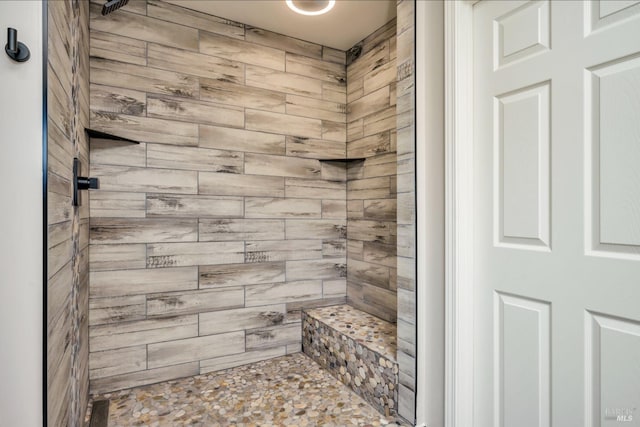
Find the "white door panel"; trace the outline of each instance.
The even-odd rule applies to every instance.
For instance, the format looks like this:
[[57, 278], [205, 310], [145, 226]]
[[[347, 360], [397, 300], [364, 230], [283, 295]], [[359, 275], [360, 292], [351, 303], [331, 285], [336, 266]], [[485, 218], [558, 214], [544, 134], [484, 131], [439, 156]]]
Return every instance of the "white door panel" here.
[[482, 1], [474, 5], [474, 122], [475, 250], [475, 419], [477, 427], [502, 426], [507, 427], [640, 426], [640, 2], [636, 1]]

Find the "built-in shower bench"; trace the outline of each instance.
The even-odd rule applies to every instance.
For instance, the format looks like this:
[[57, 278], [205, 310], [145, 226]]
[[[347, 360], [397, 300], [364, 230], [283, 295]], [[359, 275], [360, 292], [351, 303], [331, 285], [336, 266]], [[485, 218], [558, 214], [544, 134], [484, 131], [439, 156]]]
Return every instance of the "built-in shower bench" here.
[[303, 352], [385, 415], [393, 415], [397, 414], [398, 378], [398, 366], [396, 360], [396, 325], [385, 321], [347, 305], [325, 307], [303, 310], [302, 317], [303, 336], [302, 341]]

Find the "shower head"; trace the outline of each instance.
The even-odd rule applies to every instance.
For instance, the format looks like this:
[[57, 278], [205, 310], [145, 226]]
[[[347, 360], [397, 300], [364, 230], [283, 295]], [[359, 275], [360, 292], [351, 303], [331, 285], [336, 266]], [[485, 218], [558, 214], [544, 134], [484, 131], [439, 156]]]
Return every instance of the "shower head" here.
[[102, 16], [107, 15], [116, 10], [126, 5], [129, 1], [130, 0], [109, 0], [103, 5], [102, 12]]

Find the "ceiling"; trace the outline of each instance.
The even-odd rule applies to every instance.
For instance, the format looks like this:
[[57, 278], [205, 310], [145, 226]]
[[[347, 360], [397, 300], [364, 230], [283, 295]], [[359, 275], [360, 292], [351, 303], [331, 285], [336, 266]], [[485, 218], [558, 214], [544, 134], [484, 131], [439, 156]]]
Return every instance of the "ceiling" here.
[[324, 15], [316, 16], [306, 16], [295, 13], [288, 8], [284, 0], [168, 0], [168, 2], [202, 12], [275, 32], [337, 49], [344, 50], [348, 49], [391, 20], [396, 14], [396, 0], [338, 0], [332, 10]]

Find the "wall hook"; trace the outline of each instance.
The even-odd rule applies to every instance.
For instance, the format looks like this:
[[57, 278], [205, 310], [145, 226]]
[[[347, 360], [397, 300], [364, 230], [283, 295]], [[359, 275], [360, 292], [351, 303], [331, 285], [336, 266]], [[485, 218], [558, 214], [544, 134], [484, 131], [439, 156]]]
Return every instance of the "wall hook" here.
[[9, 27], [7, 33], [7, 43], [5, 46], [5, 51], [10, 58], [17, 62], [25, 62], [29, 60], [30, 56], [30, 51], [26, 45], [18, 41], [17, 29]]

